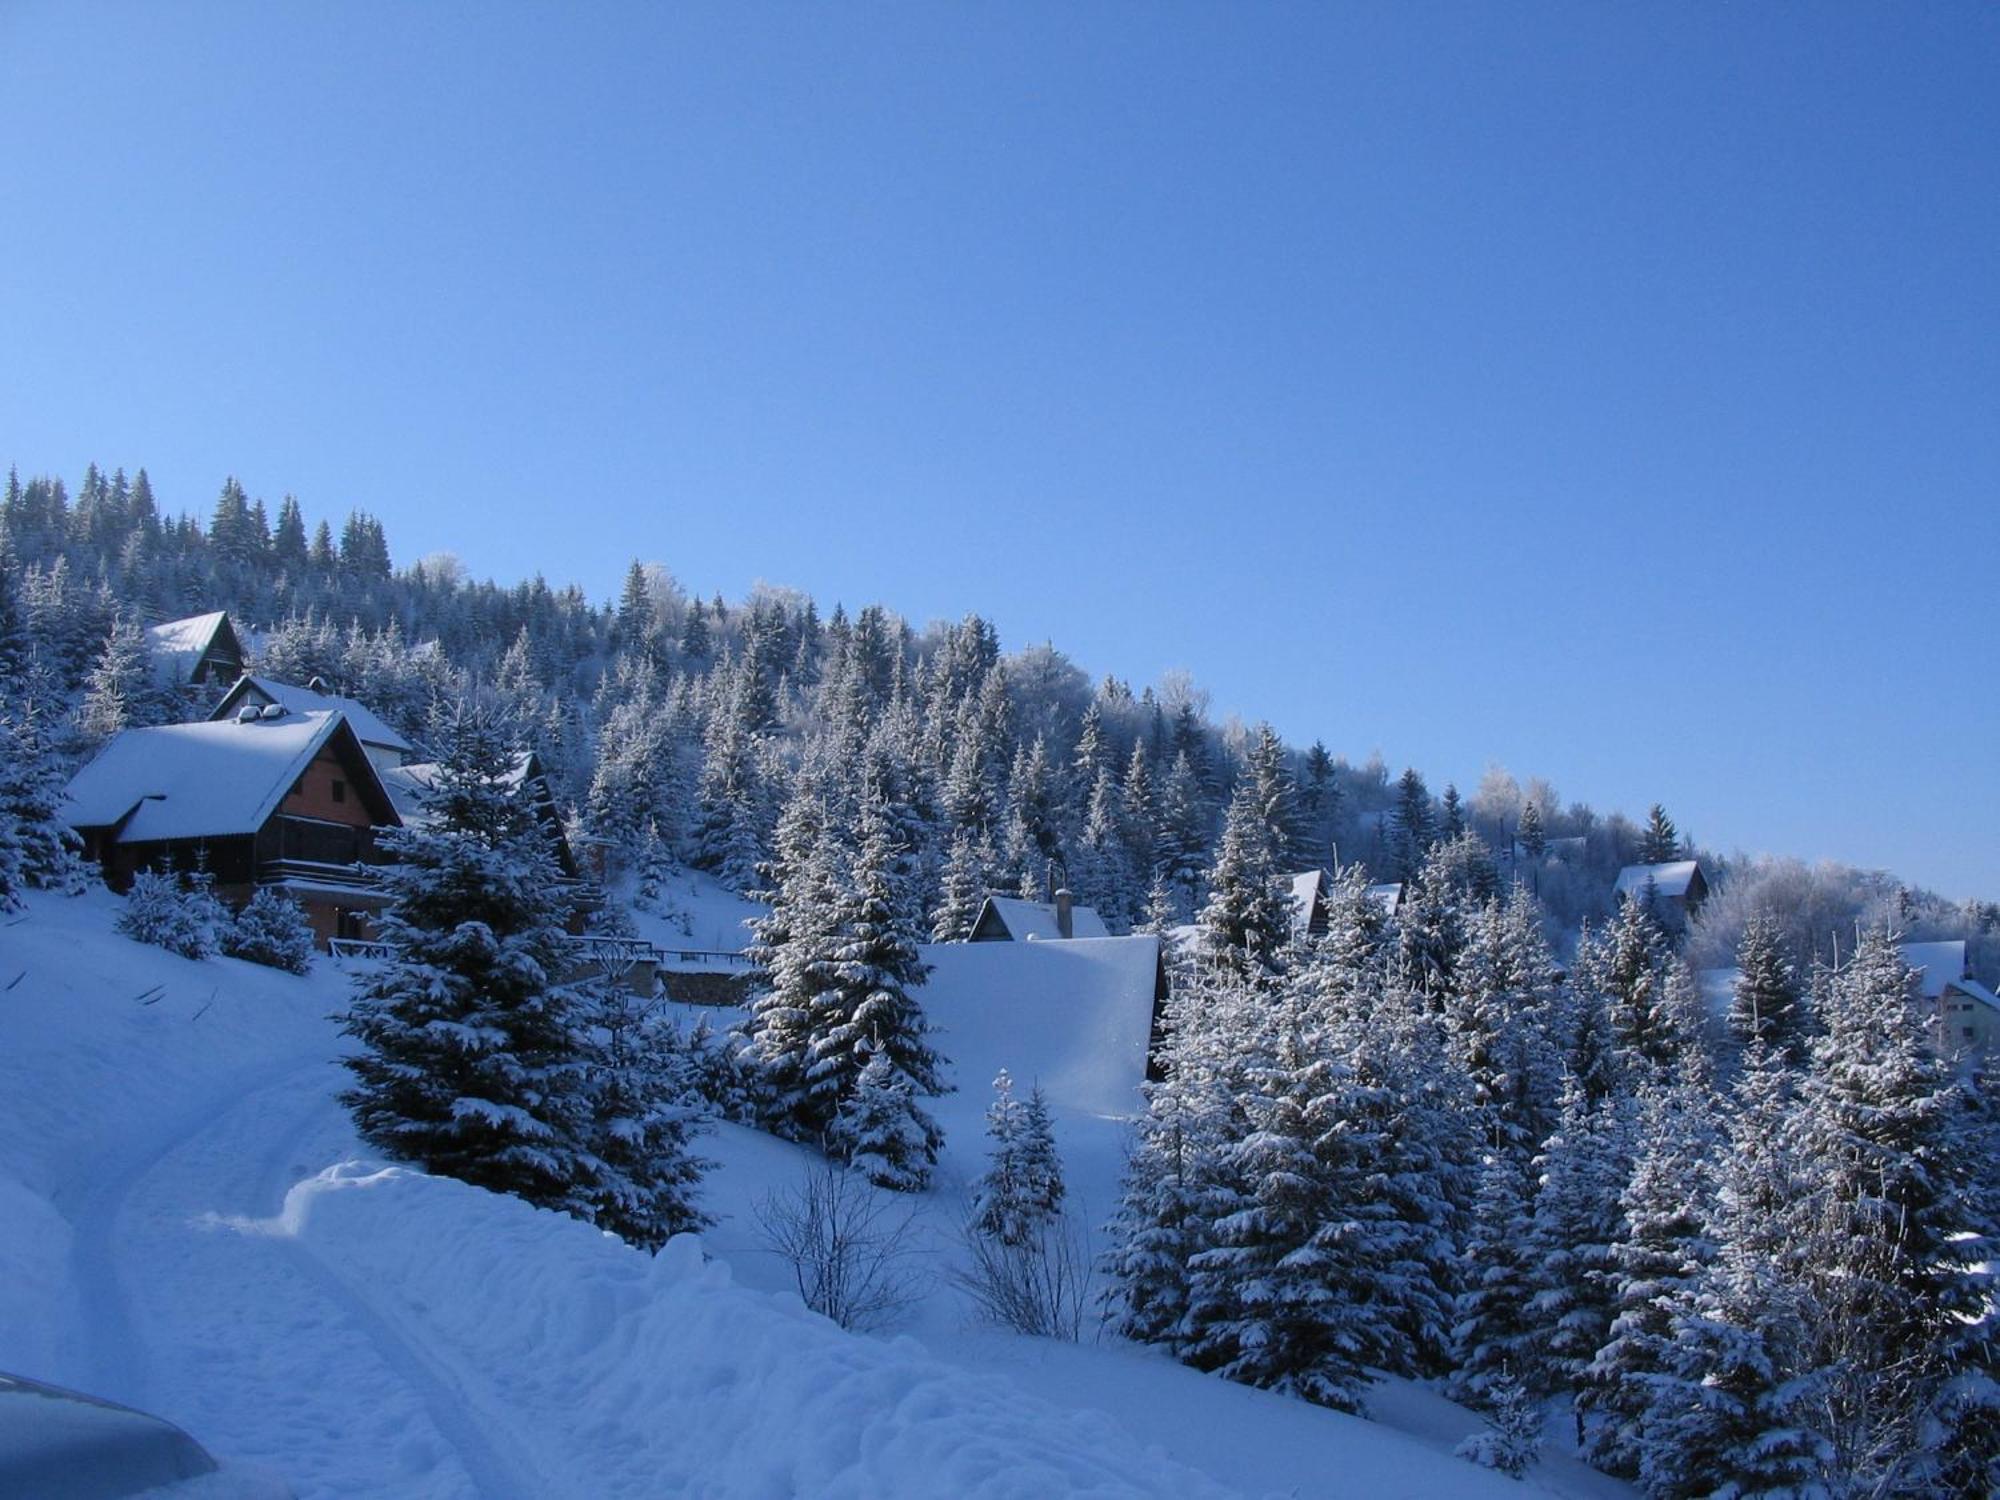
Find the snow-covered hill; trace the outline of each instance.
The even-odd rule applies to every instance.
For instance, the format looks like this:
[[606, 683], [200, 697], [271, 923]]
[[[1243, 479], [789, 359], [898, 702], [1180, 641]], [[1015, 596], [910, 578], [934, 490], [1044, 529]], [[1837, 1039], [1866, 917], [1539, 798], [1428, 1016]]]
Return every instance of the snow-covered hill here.
[[[301, 1496], [536, 1497], [863, 1495], [1509, 1495], [1536, 1493], [1447, 1456], [1472, 1419], [1421, 1390], [1385, 1386], [1376, 1407], [1395, 1427], [1315, 1410], [1112, 1346], [1048, 1344], [966, 1327], [953, 1293], [939, 1283], [909, 1316], [916, 1338], [852, 1336], [802, 1309], [747, 1221], [755, 1197], [803, 1168], [795, 1149], [731, 1127], [702, 1142], [718, 1165], [707, 1200], [724, 1219], [704, 1247], [686, 1238], [652, 1259], [577, 1222], [461, 1185], [368, 1161], [336, 1100], [346, 977], [326, 963], [301, 980], [230, 960], [187, 962], [112, 934], [116, 899], [100, 892], [77, 901], [41, 897], [0, 932], [0, 1367], [157, 1410], [235, 1463], [279, 1472]], [[1130, 1049], [1102, 1044], [1135, 1023], [1119, 983], [1085, 990], [1110, 997], [1091, 1025], [1061, 1025], [1061, 969], [1096, 962], [1078, 945], [1066, 956], [1016, 952], [1020, 985], [999, 957], [949, 955], [932, 982], [963, 1090], [939, 1109], [954, 1142], [924, 1220], [941, 1242], [963, 1183], [977, 1169], [986, 1084], [997, 1065], [1048, 1085], [1078, 1191], [1103, 1210], [1116, 1171], [1117, 1103], [1137, 1088]], [[1537, 1477], [1550, 1493], [1618, 1495], [1622, 1488], [1554, 1458]]]

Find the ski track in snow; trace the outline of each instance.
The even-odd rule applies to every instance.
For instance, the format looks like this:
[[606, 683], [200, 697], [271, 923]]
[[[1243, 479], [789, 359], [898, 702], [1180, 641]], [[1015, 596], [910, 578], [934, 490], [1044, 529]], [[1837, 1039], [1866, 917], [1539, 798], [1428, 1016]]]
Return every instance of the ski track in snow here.
[[[208, 1434], [218, 1447], [284, 1468], [303, 1497], [367, 1491], [450, 1500], [529, 1500], [550, 1490], [493, 1418], [475, 1409], [464, 1378], [438, 1351], [422, 1348], [292, 1236], [258, 1231], [281, 1210], [288, 1187], [321, 1164], [302, 1159], [317, 1137], [346, 1137], [346, 1117], [330, 1091], [307, 1080], [333, 1065], [323, 1051], [235, 1075], [229, 1087], [179, 1114], [154, 1147], [108, 1173], [76, 1207], [72, 1266], [84, 1313], [84, 1351], [75, 1379], [110, 1397], [159, 1411]], [[237, 1414], [255, 1407], [228, 1394], [251, 1385], [266, 1393], [289, 1380], [293, 1388], [278, 1404], [287, 1426], [243, 1431]], [[305, 1348], [337, 1331], [356, 1380], [328, 1381], [323, 1367], [284, 1355], [288, 1345]], [[268, 1325], [248, 1339], [232, 1317], [247, 1311]]]

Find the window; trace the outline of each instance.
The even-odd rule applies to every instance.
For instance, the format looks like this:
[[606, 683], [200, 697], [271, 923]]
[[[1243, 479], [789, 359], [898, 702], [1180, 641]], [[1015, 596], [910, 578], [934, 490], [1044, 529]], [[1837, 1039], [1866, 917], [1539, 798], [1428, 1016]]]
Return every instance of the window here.
[[337, 778], [331, 781], [332, 800], [337, 803], [344, 803], [346, 799], [346, 787], [343, 781]]

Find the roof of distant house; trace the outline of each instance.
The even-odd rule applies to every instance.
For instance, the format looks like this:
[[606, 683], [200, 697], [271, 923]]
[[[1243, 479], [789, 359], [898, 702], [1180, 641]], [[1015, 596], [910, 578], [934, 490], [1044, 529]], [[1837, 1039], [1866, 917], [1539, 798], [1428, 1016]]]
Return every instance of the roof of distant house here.
[[1324, 870], [1315, 869], [1294, 874], [1289, 877], [1294, 922], [1302, 928], [1310, 923], [1314, 902], [1320, 898], [1327, 879]]
[[[1056, 906], [1052, 903], [1035, 902], [1013, 897], [989, 896], [985, 904], [991, 907], [1014, 940], [1064, 940], [1058, 925]], [[1072, 905], [1071, 937], [1075, 939], [1102, 939], [1111, 936], [1098, 912], [1088, 906]]]
[[1938, 999], [1947, 985], [1963, 979], [1967, 973], [1966, 942], [1961, 940], [1904, 943], [1899, 949], [1904, 962], [1920, 973], [1919, 988], [1923, 999]]
[[341, 712], [362, 743], [404, 753], [414, 753], [414, 747], [372, 712], [356, 700], [254, 674], [246, 674], [233, 685], [210, 716], [214, 721], [235, 716], [242, 705], [242, 699], [253, 690], [294, 713]]
[[227, 623], [227, 611], [216, 611], [149, 627], [145, 632], [155, 685], [166, 686], [191, 680], [196, 666], [211, 648], [218, 633]]
[[[338, 735], [354, 736], [340, 713], [285, 714], [278, 718], [169, 725], [123, 731], [72, 778], [66, 790], [65, 821], [75, 828], [119, 827], [118, 842], [129, 843], [248, 834], [262, 827], [313, 759]], [[354, 741], [354, 758], [365, 765], [366, 757]], [[390, 812], [389, 798], [382, 796], [380, 812]]]
[[1950, 982], [1949, 988], [1985, 1005], [1996, 1010], [2000, 1010], [2000, 997], [1996, 997], [1992, 991], [1977, 981], [1969, 978], [1962, 978]]
[[[441, 764], [434, 762], [422, 762], [379, 769], [378, 774], [406, 826], [422, 826], [429, 818], [429, 801], [436, 788], [442, 772]], [[537, 770], [533, 752], [523, 751], [518, 753], [502, 784], [510, 790], [520, 786]]]
[[1693, 882], [1700, 874], [1699, 862], [1695, 860], [1683, 860], [1650, 865], [1640, 864], [1626, 866], [1619, 874], [1613, 891], [1616, 896], [1636, 895], [1642, 892], [1650, 879], [1657, 895], [1664, 898], [1686, 898]]
[[1404, 886], [1402, 882], [1389, 882], [1370, 885], [1366, 890], [1366, 896], [1382, 908], [1385, 914], [1393, 916], [1398, 910], [1403, 896]]

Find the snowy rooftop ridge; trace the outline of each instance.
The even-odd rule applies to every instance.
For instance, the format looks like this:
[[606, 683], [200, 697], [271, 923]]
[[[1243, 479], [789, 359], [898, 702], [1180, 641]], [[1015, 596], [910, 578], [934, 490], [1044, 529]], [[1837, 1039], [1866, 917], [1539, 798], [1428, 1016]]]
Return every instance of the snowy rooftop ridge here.
[[[989, 896], [986, 902], [1015, 941], [1063, 941], [1054, 903], [1036, 902], [1014, 897]], [[1093, 908], [1076, 904], [1071, 910], [1071, 939], [1104, 939], [1111, 936], [1101, 917]]]
[[246, 696], [252, 691], [296, 714], [338, 712], [345, 717], [361, 743], [410, 754], [415, 747], [357, 700], [259, 675], [246, 674], [233, 685], [210, 716], [213, 721], [234, 717]]
[[66, 789], [64, 819], [74, 828], [101, 828], [121, 824], [119, 843], [249, 834], [261, 827], [324, 745], [348, 726], [338, 712], [321, 712], [252, 720], [178, 724], [123, 731], [74, 776]]
[[210, 648], [227, 619], [227, 611], [215, 611], [150, 627], [145, 631], [155, 685], [165, 686], [190, 680], [195, 667]]
[[1700, 869], [1697, 860], [1681, 860], [1651, 865], [1636, 864], [1623, 867], [1617, 879], [1613, 893], [1619, 897], [1642, 893], [1650, 878], [1657, 895], [1666, 898], [1685, 898]]
[[1919, 991], [1924, 999], [1934, 1000], [1940, 997], [1947, 986], [1963, 980], [1968, 974], [1965, 940], [1903, 943], [1898, 947], [1905, 964], [1919, 973]]

